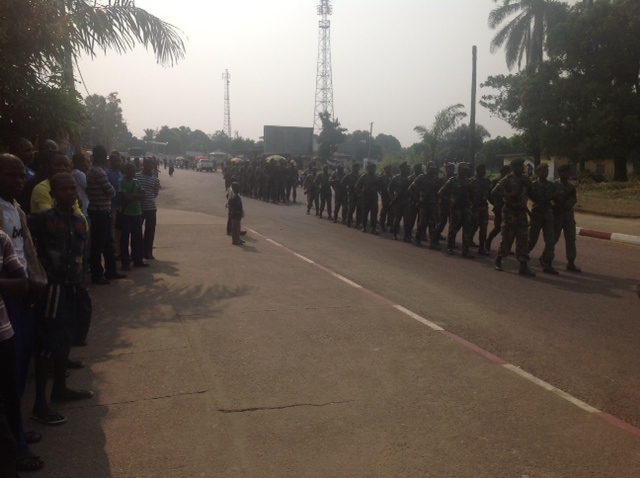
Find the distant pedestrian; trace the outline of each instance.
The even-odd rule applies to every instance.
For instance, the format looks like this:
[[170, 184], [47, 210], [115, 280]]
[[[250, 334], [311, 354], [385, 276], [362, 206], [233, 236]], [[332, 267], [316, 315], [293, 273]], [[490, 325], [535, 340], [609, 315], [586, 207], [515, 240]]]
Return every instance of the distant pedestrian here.
[[155, 259], [153, 252], [157, 219], [157, 210], [156, 199], [159, 193], [160, 187], [160, 181], [157, 176], [157, 167], [156, 162], [151, 158], [147, 157], [143, 159], [143, 170], [135, 176], [142, 187], [145, 197], [142, 203], [143, 227], [144, 225], [143, 240], [143, 258], [150, 260]]

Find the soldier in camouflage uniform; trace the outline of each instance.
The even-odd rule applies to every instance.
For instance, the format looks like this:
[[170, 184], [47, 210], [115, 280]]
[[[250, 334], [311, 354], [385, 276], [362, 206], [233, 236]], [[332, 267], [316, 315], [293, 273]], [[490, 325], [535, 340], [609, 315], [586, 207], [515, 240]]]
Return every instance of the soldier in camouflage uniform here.
[[322, 173], [317, 176], [315, 181], [318, 188], [318, 192], [320, 201], [319, 218], [322, 218], [323, 213], [326, 207], [329, 219], [332, 219], [332, 197], [330, 181], [330, 176], [328, 170], [328, 166], [324, 165], [322, 169]]
[[[409, 205], [409, 212], [407, 220], [406, 228], [410, 231], [410, 238], [414, 227], [419, 214], [419, 203], [410, 200]], [[414, 164], [412, 173], [409, 177], [409, 184], [413, 183], [417, 177], [423, 173], [422, 164]]]
[[383, 171], [378, 175], [379, 179], [380, 194], [381, 206], [379, 219], [380, 229], [385, 232], [385, 227], [391, 228], [393, 223], [393, 216], [391, 211], [390, 202], [391, 199], [388, 192], [388, 187], [392, 178], [390, 165], [383, 166]]
[[486, 173], [486, 167], [483, 163], [476, 166], [474, 177], [470, 181], [471, 201], [472, 223], [473, 223], [471, 237], [473, 238], [476, 232], [479, 231], [478, 242], [479, 240], [478, 254], [488, 256], [489, 252], [485, 248], [485, 244], [487, 237], [489, 215], [488, 202], [491, 190], [491, 181], [485, 177]]
[[340, 212], [342, 209], [342, 223], [346, 224], [347, 209], [346, 196], [345, 191], [341, 184], [341, 183], [345, 176], [344, 168], [342, 164], [336, 164], [336, 171], [332, 173], [330, 182], [334, 191], [335, 205], [333, 222], [336, 223]]
[[455, 238], [458, 232], [462, 227], [462, 257], [473, 259], [474, 257], [470, 250], [472, 238], [471, 194], [468, 177], [471, 171], [469, 165], [464, 162], [458, 163], [458, 175], [450, 178], [438, 192], [438, 196], [443, 200], [450, 204], [450, 210], [449, 229], [447, 239], [447, 254], [454, 255]]
[[558, 271], [552, 265], [555, 254], [554, 251], [556, 241], [554, 230], [554, 225], [553, 202], [557, 195], [557, 190], [553, 183], [547, 180], [549, 169], [548, 164], [541, 164], [536, 169], [538, 179], [533, 182], [532, 197], [533, 195], [533, 205], [531, 209], [531, 220], [529, 234], [529, 253], [533, 250], [538, 240], [541, 229], [542, 230], [545, 247], [539, 260], [545, 273], [557, 275]]
[[388, 188], [388, 193], [391, 199], [390, 206], [392, 208], [394, 220], [391, 230], [395, 241], [397, 238], [400, 226], [400, 222], [404, 220], [405, 231], [404, 242], [411, 242], [410, 233], [412, 232], [406, 228], [406, 218], [408, 214], [409, 198], [408, 193], [410, 168], [406, 162], [400, 163], [400, 173], [394, 176], [390, 182]]
[[[446, 199], [440, 199], [439, 208], [439, 218], [438, 222], [437, 231], [439, 239], [443, 239], [442, 235], [447, 223], [449, 219], [450, 211], [450, 206]], [[441, 185], [444, 185], [454, 174], [455, 168], [455, 164], [447, 162], [444, 166], [445, 172], [445, 177], [441, 179]]]
[[[501, 232], [503, 198], [497, 197], [490, 193], [488, 199], [493, 206], [494, 222], [494, 227], [489, 233], [484, 245], [484, 248], [487, 253], [490, 253], [492, 240]], [[493, 191], [499, 180], [505, 177], [511, 170], [510, 166], [505, 165], [500, 170], [501, 178], [492, 181], [490, 191]]]
[[315, 210], [316, 216], [319, 216], [318, 195], [318, 190], [316, 182], [316, 169], [312, 167], [305, 177], [303, 185], [304, 190], [307, 197], [307, 214], [310, 214], [311, 207], [315, 206]]
[[352, 167], [352, 171], [344, 177], [341, 183], [341, 186], [346, 196], [348, 210], [346, 220], [347, 227], [351, 227], [353, 219], [354, 211], [356, 214], [356, 228], [360, 223], [361, 218], [360, 215], [360, 207], [359, 209], [357, 194], [355, 188], [357, 182], [360, 176], [360, 163], [354, 163]]
[[569, 164], [558, 167], [559, 178], [554, 183], [558, 191], [557, 203], [554, 209], [554, 220], [555, 242], [558, 242], [562, 233], [564, 233], [567, 263], [566, 270], [578, 273], [583, 271], [575, 265], [575, 260], [577, 255], [576, 246], [576, 225], [574, 213], [574, 207], [577, 202], [577, 192], [575, 186], [569, 182], [570, 170]]
[[438, 176], [438, 168], [435, 162], [431, 161], [427, 163], [427, 172], [418, 176], [411, 184], [408, 191], [410, 198], [418, 204], [419, 208], [419, 219], [417, 231], [414, 240], [414, 244], [419, 247], [422, 247], [421, 239], [426, 236], [427, 228], [429, 232], [430, 249], [439, 250], [439, 236], [437, 233], [436, 224], [438, 212], [438, 192], [440, 188], [440, 180]]
[[377, 234], [376, 226], [378, 209], [378, 200], [379, 180], [375, 173], [376, 169], [375, 163], [369, 162], [366, 167], [366, 174], [361, 176], [358, 180], [355, 187], [356, 193], [360, 201], [361, 209], [362, 231], [367, 232], [366, 226], [368, 217], [370, 216], [371, 230], [371, 234]]
[[512, 172], [500, 180], [492, 192], [495, 197], [503, 197], [503, 207], [502, 240], [494, 264], [495, 270], [502, 271], [502, 258], [507, 257], [515, 239], [516, 245], [516, 257], [520, 265], [518, 274], [528, 276], [535, 276], [535, 273], [528, 268], [529, 255], [528, 240], [529, 231], [527, 201], [532, 193], [532, 184], [530, 179], [524, 175], [524, 160], [520, 158], [511, 161]]

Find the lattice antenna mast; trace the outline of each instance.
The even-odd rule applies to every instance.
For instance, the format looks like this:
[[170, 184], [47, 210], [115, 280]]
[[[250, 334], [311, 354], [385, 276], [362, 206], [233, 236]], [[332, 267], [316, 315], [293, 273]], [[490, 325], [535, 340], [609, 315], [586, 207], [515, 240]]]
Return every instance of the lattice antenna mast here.
[[323, 18], [319, 22], [319, 31], [318, 54], [314, 122], [314, 133], [319, 134], [322, 129], [322, 123], [319, 117], [320, 113], [328, 112], [331, 120], [334, 120], [332, 78], [331, 59], [330, 36], [330, 21], [328, 17], [332, 14], [332, 7], [329, 0], [321, 0], [317, 8], [317, 14]]
[[225, 82], [224, 99], [224, 125], [223, 129], [227, 136], [231, 138], [232, 136], [231, 124], [230, 107], [230, 97], [229, 93], [230, 77], [228, 70], [224, 70], [226, 71], [222, 74], [222, 78]]

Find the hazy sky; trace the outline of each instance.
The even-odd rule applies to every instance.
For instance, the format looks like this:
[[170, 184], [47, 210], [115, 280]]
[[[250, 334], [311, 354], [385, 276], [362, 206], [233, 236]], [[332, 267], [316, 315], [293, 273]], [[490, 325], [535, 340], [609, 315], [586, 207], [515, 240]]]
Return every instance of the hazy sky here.
[[[318, 52], [318, 0], [237, 0], [215, 1], [191, 0], [137, 0], [135, 4], [184, 31], [187, 57], [171, 69], [157, 65], [153, 54], [141, 48], [122, 56], [112, 52], [98, 54], [95, 59], [83, 58], [79, 64], [85, 85], [78, 85], [81, 95], [118, 92], [124, 116], [133, 134], [142, 137], [146, 128], [187, 126], [210, 134], [224, 127], [224, 70], [228, 69], [230, 76], [230, 103], [232, 132], [256, 140], [262, 135], [262, 125], [313, 126]], [[483, 93], [480, 84], [490, 75], [507, 73], [503, 51], [490, 54], [490, 41], [494, 34], [487, 26], [488, 13], [497, 5], [491, 0], [398, 0], [391, 2], [364, 0], [332, 0], [331, 47], [335, 115], [348, 131], [367, 130], [372, 121], [374, 136], [380, 133], [391, 134], [407, 147], [420, 139], [413, 129], [416, 125], [431, 125], [438, 110], [461, 102], [470, 113], [472, 45], [478, 46], [478, 99]], [[478, 105], [477, 121], [488, 129], [492, 137], [512, 135], [509, 126]]]

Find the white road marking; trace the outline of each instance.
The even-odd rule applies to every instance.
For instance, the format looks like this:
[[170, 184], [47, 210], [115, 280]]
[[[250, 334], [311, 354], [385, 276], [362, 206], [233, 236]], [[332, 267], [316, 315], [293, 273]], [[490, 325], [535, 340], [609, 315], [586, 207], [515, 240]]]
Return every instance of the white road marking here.
[[400, 305], [393, 305], [393, 307], [406, 315], [436, 331], [444, 331], [443, 328], [411, 311]]
[[292, 252], [294, 256], [295, 256], [301, 259], [306, 262], [307, 262], [311, 264], [315, 264], [316, 263], [312, 260], [307, 258], [306, 257], [294, 252]]
[[283, 247], [283, 245], [271, 239], [267, 238], [267, 241], [271, 243], [276, 246], [281, 247]]
[[347, 278], [336, 273], [333, 273], [334, 277], [335, 277], [344, 282], [354, 287], [359, 289], [363, 289], [364, 288], [360, 285], [348, 279]]

